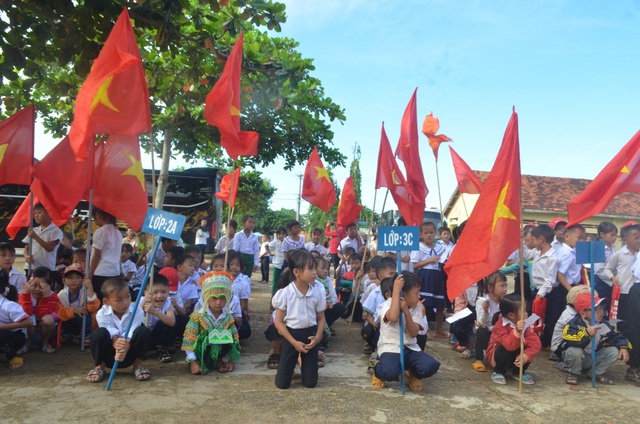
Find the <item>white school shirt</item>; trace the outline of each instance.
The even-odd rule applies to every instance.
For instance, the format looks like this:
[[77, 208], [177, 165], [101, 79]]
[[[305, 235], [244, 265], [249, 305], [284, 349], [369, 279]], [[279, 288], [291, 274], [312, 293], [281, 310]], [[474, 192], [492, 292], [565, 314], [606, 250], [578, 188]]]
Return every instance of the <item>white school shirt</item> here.
[[259, 257], [261, 258], [267, 254], [267, 248], [269, 247], [270, 243], [269, 241], [265, 241], [267, 242], [262, 242], [260, 246]]
[[557, 248], [555, 248], [558, 261], [558, 271], [564, 275], [567, 281], [571, 286], [575, 286], [581, 282], [581, 274], [580, 276], [581, 266], [576, 263], [576, 254], [574, 249], [564, 243]]
[[232, 292], [234, 296], [241, 300], [249, 300], [251, 293], [251, 283], [249, 277], [244, 274], [239, 274], [234, 280], [232, 286]]
[[599, 263], [594, 263], [594, 269], [595, 275], [601, 279], [604, 283], [611, 287], [613, 284], [611, 280], [607, 277], [604, 271], [606, 265], [615, 251], [615, 246], [605, 244], [605, 262]]
[[299, 250], [304, 248], [306, 240], [304, 236], [300, 235], [298, 240], [293, 240], [288, 236], [283, 240], [282, 245], [282, 249], [283, 253], [291, 251]]
[[133, 274], [131, 278], [128, 282], [128, 284], [131, 288], [133, 285], [134, 279], [137, 269], [136, 264], [135, 264], [130, 260], [126, 260], [125, 262], [120, 264], [121, 270], [122, 275], [126, 276], [129, 272], [133, 272]]
[[108, 277], [119, 276], [121, 271], [121, 265], [122, 235], [115, 226], [111, 224], [107, 224], [97, 229], [94, 234], [92, 242], [92, 255], [95, 255], [96, 248], [101, 251], [100, 259], [93, 275]]
[[195, 240], [195, 244], [198, 245], [206, 245], [207, 243], [207, 239], [208, 239], [210, 235], [208, 231], [204, 230], [200, 227], [196, 232]]
[[260, 248], [257, 236], [252, 232], [247, 236], [243, 231], [236, 233], [234, 240], [234, 246], [235, 250], [243, 254], [249, 254], [254, 256], [254, 264], [255, 266], [259, 265], [259, 252]]
[[273, 255], [273, 263], [274, 267], [280, 269], [284, 262], [284, 256], [282, 248], [283, 242], [276, 238], [269, 243], [269, 248]]
[[[495, 302], [488, 297], [478, 297], [476, 301], [476, 317], [477, 322], [487, 327], [489, 331], [493, 331], [493, 326], [492, 321], [493, 317], [499, 310], [499, 303]], [[486, 312], [482, 305], [485, 300], [489, 302], [489, 310], [490, 311]]]
[[[392, 323], [385, 320], [386, 315], [391, 306], [392, 298], [388, 298], [383, 304], [380, 314], [380, 333], [377, 347], [378, 357], [385, 353], [400, 353], [400, 348], [399, 344], [400, 340], [399, 322]], [[406, 325], [404, 328], [404, 346], [414, 351], [422, 351], [418, 345], [416, 337], [410, 337], [406, 330]], [[423, 314], [418, 304], [409, 310], [413, 321], [422, 329]], [[400, 310], [400, 317], [404, 320], [404, 314]]]
[[532, 283], [535, 289], [538, 290], [537, 295], [544, 297], [559, 285], [557, 279], [557, 275], [559, 267], [559, 262], [554, 248], [550, 248], [545, 254], [538, 256], [534, 259], [532, 273], [533, 280]]
[[340, 252], [344, 252], [344, 251], [347, 247], [351, 247], [356, 251], [354, 252], [358, 253], [359, 247], [364, 245], [364, 241], [362, 237], [358, 235], [357, 235], [353, 239], [348, 237], [348, 236], [341, 240], [340, 243], [339, 248], [340, 246]]
[[305, 249], [311, 252], [315, 251], [319, 253], [322, 257], [326, 257], [328, 253], [328, 249], [324, 247], [321, 243], [315, 244], [313, 242], [309, 242], [305, 244]]
[[[401, 264], [401, 270], [404, 271], [414, 272], [414, 267], [412, 262], [411, 261], [411, 251], [400, 251], [400, 256], [396, 258]], [[409, 261], [407, 262], [402, 262], [402, 258], [406, 256], [409, 256]]]
[[190, 300], [194, 300], [194, 304], [198, 300], [199, 296], [197, 291], [197, 287], [189, 281], [188, 277], [183, 284], [178, 283], [178, 287], [177, 294], [181, 301], [182, 301], [182, 305], [186, 304]]
[[[111, 306], [103, 305], [96, 315], [96, 320], [99, 327], [107, 329], [109, 332], [111, 337], [117, 336], [129, 339], [132, 337], [134, 331], [144, 322], [145, 314], [142, 308], [139, 306], [134, 315], [134, 308], [135, 304], [131, 303], [127, 312], [126, 311], [120, 319], [114, 314]], [[127, 327], [132, 315], [135, 317], [129, 333], [125, 335]]]
[[336, 291], [332, 279], [328, 276], [323, 280], [323, 284], [328, 288], [329, 294], [329, 298], [330, 302], [334, 305], [337, 304], [338, 300]]
[[[22, 307], [17, 303], [9, 300], [0, 295], [0, 324], [9, 324], [18, 322], [24, 319], [29, 317], [24, 311]], [[25, 331], [21, 328], [10, 330], [10, 331], [15, 332]]]
[[369, 282], [363, 289], [363, 293], [361, 299], [362, 304], [364, 304], [368, 298], [371, 293], [379, 286], [374, 283]]
[[364, 302], [362, 306], [363, 310], [373, 316], [375, 314], [377, 307], [385, 302], [385, 299], [381, 292], [380, 286], [378, 284], [371, 292]]
[[[41, 225], [33, 228], [34, 232], [45, 242], [58, 241], [58, 243], [50, 253], [34, 240], [32, 244], [32, 249], [30, 253], [33, 258], [33, 268], [41, 267], [45, 267], [50, 270], [55, 270], [57, 251], [60, 245], [63, 235], [62, 231], [52, 223], [43, 229]], [[29, 244], [31, 238], [28, 236], [21, 241], [26, 244]]]
[[234, 250], [235, 245], [234, 247], [235, 237], [231, 239], [229, 243], [227, 243], [227, 236], [222, 236], [218, 241], [214, 249], [219, 252], [224, 253], [226, 252], [227, 248], [229, 248], [229, 250]]
[[[148, 325], [145, 326], [150, 330], [153, 330], [157, 323], [161, 320], [156, 316], [152, 314], [148, 314], [149, 316]], [[161, 313], [166, 315], [171, 306], [171, 298], [169, 297], [168, 296], [165, 302], [160, 309]], [[144, 296], [141, 298], [140, 305], [144, 304], [145, 297]]]
[[421, 243], [419, 250], [411, 252], [411, 261], [413, 264], [416, 271], [420, 269], [430, 269], [439, 270], [439, 261], [426, 264], [420, 268], [416, 269], [415, 264], [426, 260], [434, 256], [442, 257], [442, 254], [445, 253], [445, 247], [440, 244], [435, 244], [433, 248], [426, 246]]
[[294, 329], [305, 329], [317, 325], [317, 314], [326, 310], [326, 300], [324, 294], [310, 285], [306, 294], [302, 294], [293, 282], [286, 287], [277, 291], [272, 300], [273, 309], [277, 309], [285, 312], [284, 322], [287, 327]]
[[9, 273], [9, 284], [13, 285], [16, 289], [18, 293], [22, 292], [23, 288], [27, 281], [26, 277], [24, 273], [12, 267]]
[[605, 275], [612, 279], [613, 276], [617, 276], [619, 282], [621, 294], [628, 294], [630, 290], [636, 282], [636, 278], [632, 272], [633, 265], [636, 263], [637, 255], [632, 254], [625, 245], [618, 251], [613, 254], [605, 267]]

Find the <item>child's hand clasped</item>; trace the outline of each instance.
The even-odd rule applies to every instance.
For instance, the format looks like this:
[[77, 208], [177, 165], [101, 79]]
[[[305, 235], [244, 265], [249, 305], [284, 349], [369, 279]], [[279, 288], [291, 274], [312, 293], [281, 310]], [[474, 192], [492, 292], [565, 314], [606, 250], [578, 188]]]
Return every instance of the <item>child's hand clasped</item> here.
[[516, 330], [520, 332], [523, 332], [525, 328], [525, 320], [521, 320], [516, 323]]
[[[519, 367], [529, 362], [529, 357], [525, 354], [527, 353], [522, 353], [522, 355], [518, 355], [515, 360], [514, 363], [515, 366]], [[522, 359], [522, 364], [521, 362]]]

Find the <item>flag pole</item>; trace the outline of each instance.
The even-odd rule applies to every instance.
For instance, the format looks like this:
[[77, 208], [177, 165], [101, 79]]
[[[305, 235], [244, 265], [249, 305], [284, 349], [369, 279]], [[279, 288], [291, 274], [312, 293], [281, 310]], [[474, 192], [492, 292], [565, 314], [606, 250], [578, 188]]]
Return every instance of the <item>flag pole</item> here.
[[[374, 197], [372, 210], [368, 228], [367, 237], [362, 263], [366, 263], [368, 254], [370, 254], [369, 243], [369, 239], [371, 235], [374, 217], [376, 201], [377, 193], [377, 188], [374, 192]], [[356, 287], [352, 310], [349, 321], [349, 330], [352, 324], [358, 298], [361, 287], [362, 279], [364, 278], [364, 274], [363, 277], [360, 281]]]
[[226, 227], [226, 241], [225, 252], [224, 269], [227, 269], [228, 256], [230, 244], [228, 232], [232, 215], [234, 211], [235, 204], [234, 187], [234, 181], [236, 165], [235, 160], [232, 160], [232, 166], [230, 182], [229, 204], [229, 210], [227, 222]]
[[[521, 297], [520, 300], [521, 304], [520, 311], [520, 317], [523, 318], [526, 310], [526, 300], [524, 294], [524, 255], [523, 240], [520, 240], [518, 252], [519, 252], [519, 281]], [[522, 358], [524, 351], [524, 334], [527, 328], [524, 328], [520, 336], [520, 354], [519, 377], [519, 393], [522, 394], [523, 386], [522, 382], [524, 371], [524, 365]], [[519, 204], [520, 222], [521, 228], [524, 228], [523, 216], [522, 193], [522, 185], [520, 181], [519, 188]]]
[[[90, 147], [88, 150], [88, 157], [91, 162], [90, 171], [91, 173], [89, 193], [89, 203], [87, 231], [87, 244], [86, 253], [85, 276], [86, 276], [90, 269], [91, 259], [91, 237], [93, 206], [93, 184], [95, 160], [95, 153], [94, 153], [96, 141], [95, 135], [91, 142], [88, 143]], [[85, 343], [86, 339], [85, 335], [86, 327], [86, 320], [83, 314], [82, 320], [81, 339], [81, 352], [85, 352]], [[83, 301], [86, 308], [88, 299], [88, 291], [85, 289]]]
[[155, 168], [155, 163], [154, 158], [155, 154], [154, 147], [154, 142], [153, 131], [154, 130], [150, 131], [150, 142], [151, 164], [151, 172], [152, 194], [152, 203], [155, 208], [156, 187]]
[[436, 175], [437, 179], [438, 191], [439, 204], [440, 212], [441, 219], [440, 217], [441, 225], [444, 226], [444, 221], [442, 205], [441, 194], [440, 181], [439, 177], [438, 162], [436, 157], [435, 162]]
[[381, 218], [384, 213], [386, 203], [389, 192], [389, 189], [387, 188], [384, 199], [383, 200], [381, 215]]

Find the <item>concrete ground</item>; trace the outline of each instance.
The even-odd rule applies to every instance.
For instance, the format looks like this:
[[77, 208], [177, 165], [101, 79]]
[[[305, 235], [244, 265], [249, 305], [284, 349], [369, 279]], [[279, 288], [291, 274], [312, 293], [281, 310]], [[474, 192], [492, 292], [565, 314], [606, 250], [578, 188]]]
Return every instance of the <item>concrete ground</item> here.
[[254, 282], [251, 301], [253, 336], [242, 345], [243, 355], [234, 373], [190, 376], [182, 353], [176, 353], [174, 363], [160, 364], [152, 353], [146, 364], [154, 375], [150, 382], [135, 382], [131, 369], [119, 370], [110, 392], [105, 391], [105, 383], [89, 384], [84, 379], [92, 364], [89, 351], [81, 352], [77, 344], [62, 347], [56, 354], [47, 355], [35, 350], [25, 355], [25, 366], [18, 370], [8, 370], [6, 358], [0, 358], [0, 420], [6, 423], [76, 422], [135, 423], [239, 423], [243, 422], [282, 423], [296, 422], [357, 423], [368, 422], [437, 423], [639, 423], [640, 386], [623, 380], [625, 366], [617, 363], [608, 373], [618, 384], [593, 389], [586, 376], [576, 388], [564, 384], [565, 374], [555, 369], [543, 352], [535, 359], [529, 371], [536, 379], [535, 386], [525, 386], [521, 395], [516, 381], [509, 379], [507, 386], [495, 385], [490, 378], [490, 373], [479, 373], [471, 369], [472, 361], [459, 359], [446, 340], [437, 339], [428, 343], [426, 351], [441, 362], [440, 372], [425, 381], [424, 392], [401, 394], [399, 383], [390, 383], [386, 389], [377, 390], [370, 387], [371, 378], [366, 369], [368, 356], [363, 354], [359, 323], [350, 327], [341, 319], [333, 327], [338, 332], [326, 353], [327, 363], [320, 371], [319, 387], [305, 390], [297, 379], [288, 390], [278, 390], [274, 384], [275, 371], [267, 369], [266, 362], [269, 345], [262, 333], [267, 326], [270, 286]]

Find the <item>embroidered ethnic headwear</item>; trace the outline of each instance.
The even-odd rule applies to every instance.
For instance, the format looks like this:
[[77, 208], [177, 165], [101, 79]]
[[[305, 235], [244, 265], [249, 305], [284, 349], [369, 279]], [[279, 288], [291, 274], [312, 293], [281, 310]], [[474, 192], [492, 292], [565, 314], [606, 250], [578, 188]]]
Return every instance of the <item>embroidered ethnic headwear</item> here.
[[210, 298], [224, 296], [228, 303], [231, 297], [231, 289], [233, 278], [229, 273], [220, 271], [206, 273], [200, 280], [200, 284], [202, 287], [202, 299], [205, 306]]

